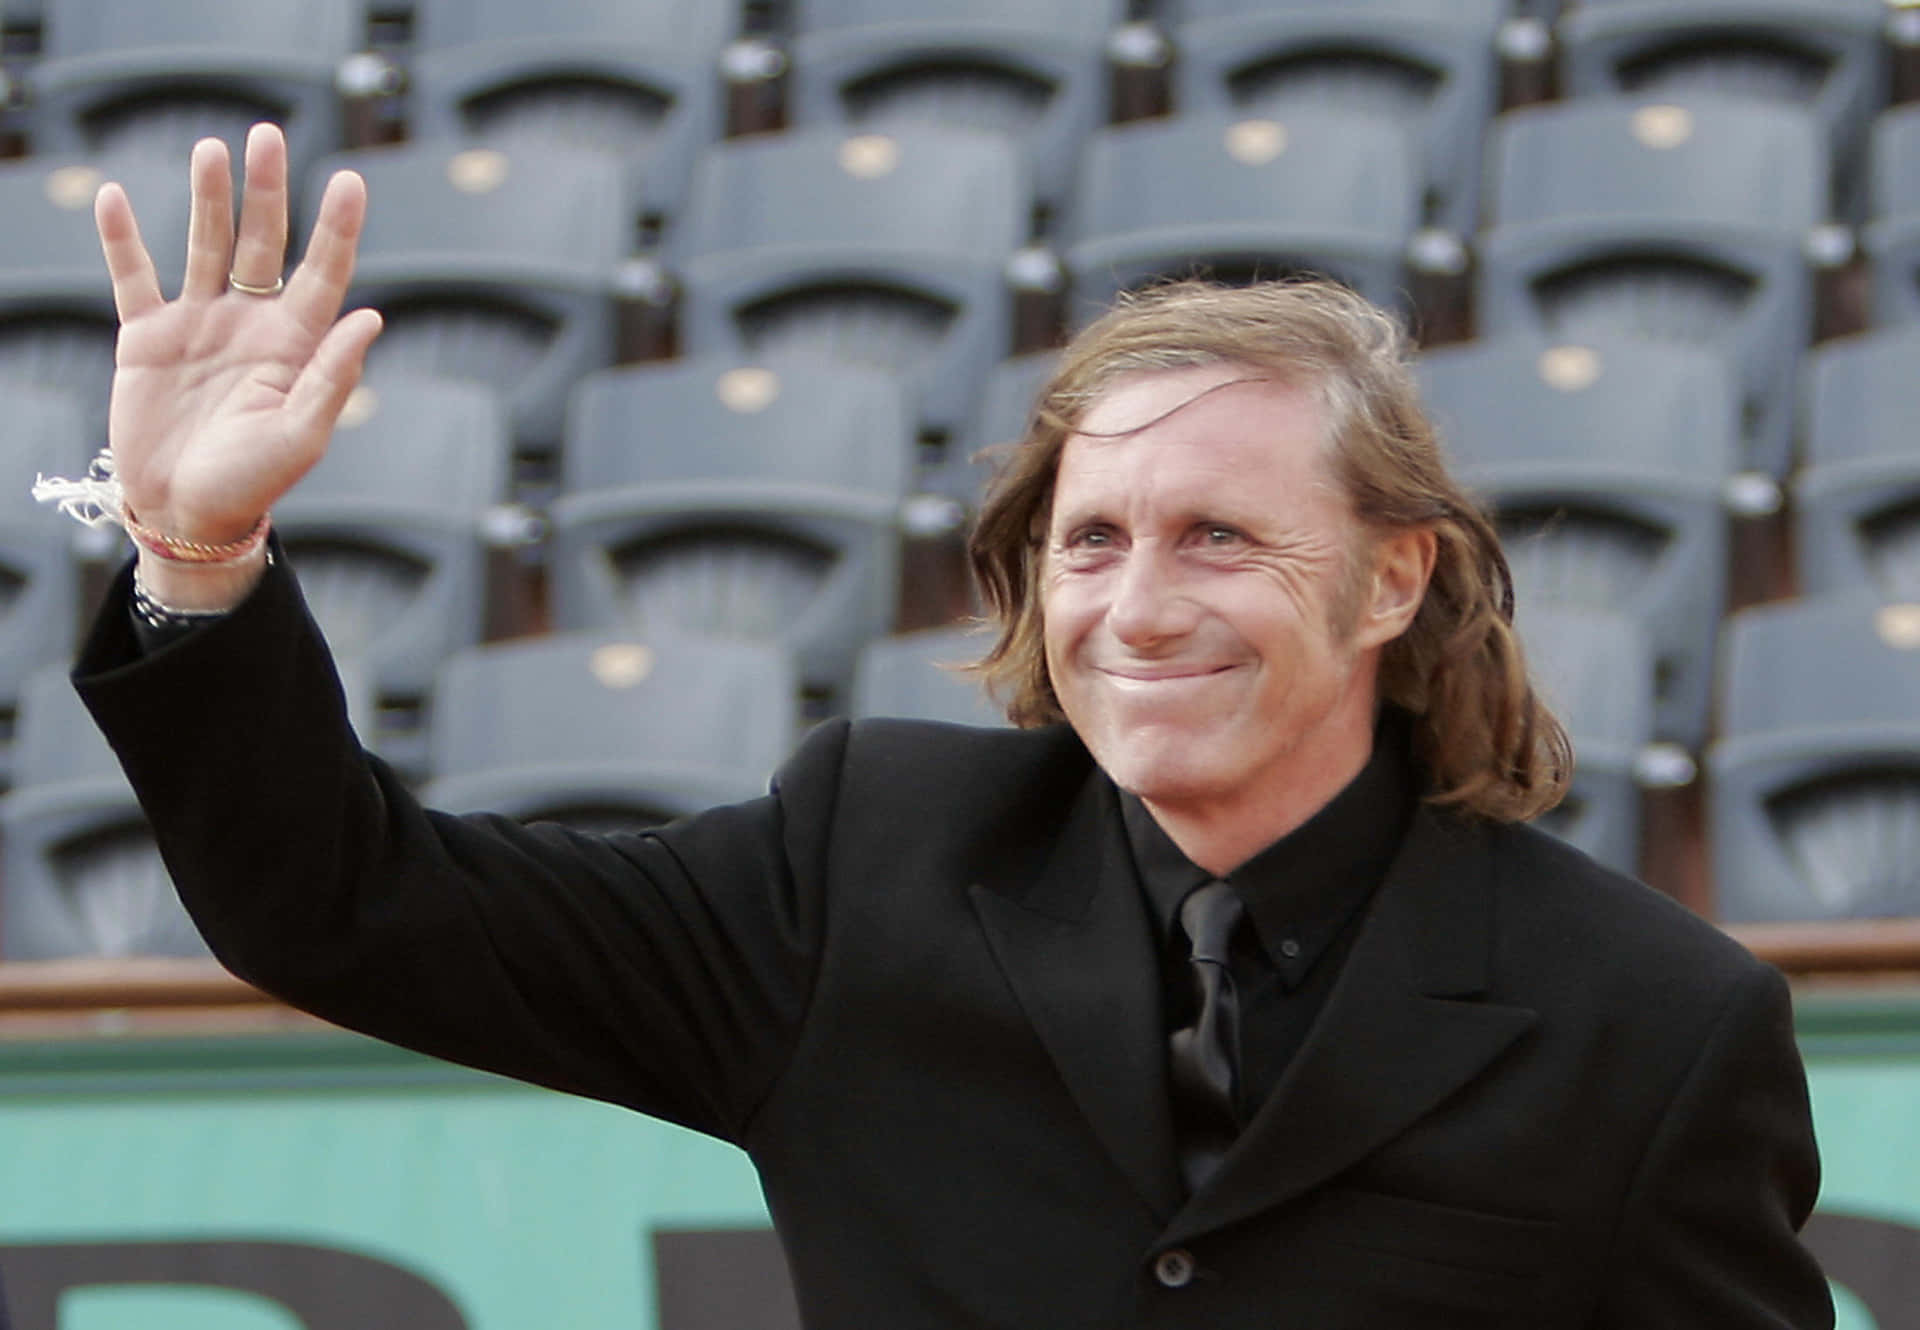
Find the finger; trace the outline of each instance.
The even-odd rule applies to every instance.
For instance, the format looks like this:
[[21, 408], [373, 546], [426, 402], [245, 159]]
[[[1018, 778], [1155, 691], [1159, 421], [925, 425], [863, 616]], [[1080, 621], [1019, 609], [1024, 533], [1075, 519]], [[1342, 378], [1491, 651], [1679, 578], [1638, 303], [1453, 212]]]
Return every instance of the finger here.
[[288, 281], [284, 302], [302, 322], [317, 330], [328, 325], [335, 318], [351, 283], [366, 207], [365, 181], [354, 171], [336, 171], [327, 183], [304, 257]]
[[288, 392], [285, 408], [289, 438], [325, 438], [331, 431], [349, 395], [360, 380], [366, 352], [383, 327], [380, 314], [372, 309], [360, 309], [347, 314], [328, 331]]
[[288, 167], [285, 142], [280, 130], [269, 123], [254, 124], [246, 139], [244, 161], [244, 183], [237, 238], [234, 245], [230, 276], [247, 285], [270, 288], [282, 275], [288, 230]]
[[232, 187], [229, 158], [224, 142], [210, 138], [195, 143], [190, 160], [191, 202], [187, 262], [181, 294], [184, 299], [210, 299], [226, 291], [233, 244]]
[[142, 240], [132, 208], [123, 188], [118, 183], [108, 182], [96, 194], [94, 209], [96, 225], [112, 286], [116, 312], [121, 322], [126, 323], [161, 306], [164, 302], [153, 261]]

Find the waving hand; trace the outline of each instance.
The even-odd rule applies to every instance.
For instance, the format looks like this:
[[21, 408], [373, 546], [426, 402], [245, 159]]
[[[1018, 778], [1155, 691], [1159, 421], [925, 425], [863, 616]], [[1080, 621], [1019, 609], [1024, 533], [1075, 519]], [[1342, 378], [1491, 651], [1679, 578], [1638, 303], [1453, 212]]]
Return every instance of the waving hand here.
[[[285, 142], [276, 126], [256, 125], [246, 140], [244, 189], [236, 235], [228, 152], [220, 140], [201, 140], [191, 156], [191, 222], [185, 278], [177, 299], [165, 301], [125, 192], [112, 183], [101, 187], [94, 210], [121, 323], [109, 415], [109, 438], [127, 506], [144, 526], [182, 540], [216, 545], [240, 539], [322, 455], [338, 414], [359, 378], [365, 352], [381, 328], [379, 314], [364, 309], [337, 317], [351, 278], [366, 201], [364, 182], [352, 172], [339, 172], [327, 183], [306, 255], [279, 287], [288, 230], [288, 169]], [[217, 607], [237, 600], [258, 574], [257, 566], [245, 570], [169, 564], [141, 551], [142, 580], [164, 602], [186, 608]]]

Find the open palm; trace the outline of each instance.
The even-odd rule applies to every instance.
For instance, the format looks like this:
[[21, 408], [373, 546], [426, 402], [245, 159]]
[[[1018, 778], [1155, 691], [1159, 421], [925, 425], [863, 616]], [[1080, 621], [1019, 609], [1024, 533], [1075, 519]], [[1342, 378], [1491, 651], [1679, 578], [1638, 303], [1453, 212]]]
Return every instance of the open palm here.
[[95, 215], [121, 321], [109, 417], [109, 438], [127, 504], [145, 525], [182, 539], [217, 545], [241, 537], [318, 460], [381, 323], [374, 311], [360, 310], [336, 320], [351, 277], [365, 203], [364, 183], [345, 171], [328, 182], [307, 254], [279, 294], [249, 294], [238, 287], [272, 288], [280, 276], [287, 233], [287, 161], [284, 141], [276, 127], [259, 125], [247, 138], [245, 185], [237, 234], [232, 218], [232, 184], [225, 146], [213, 139], [196, 144], [191, 163], [192, 208], [186, 273], [178, 299], [165, 301], [126, 196], [115, 184], [102, 187]]

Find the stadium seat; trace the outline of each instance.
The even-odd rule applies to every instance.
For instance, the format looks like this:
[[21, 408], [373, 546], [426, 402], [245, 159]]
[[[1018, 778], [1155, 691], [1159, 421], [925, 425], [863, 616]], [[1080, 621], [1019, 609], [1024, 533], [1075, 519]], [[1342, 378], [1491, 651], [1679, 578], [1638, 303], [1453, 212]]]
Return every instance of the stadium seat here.
[[237, 156], [248, 125], [269, 119], [284, 126], [296, 183], [308, 162], [343, 145], [343, 118], [335, 81], [341, 62], [365, 42], [365, 0], [197, 0], [193, 3], [154, 3], [150, 0], [45, 0], [42, 55], [29, 69], [29, 132], [36, 154], [128, 154], [162, 161], [175, 170], [196, 138], [223, 137]]
[[0, 384], [36, 386], [68, 392], [85, 405], [95, 437], [103, 440], [118, 323], [91, 211], [97, 187], [111, 177], [125, 186], [166, 293], [176, 294], [184, 269], [189, 204], [178, 161], [159, 163], [119, 161], [108, 170], [89, 162], [36, 157], [0, 165], [0, 217], [4, 217], [4, 243], [0, 245]]
[[850, 711], [854, 717], [895, 716], [980, 726], [1004, 726], [1009, 724], [1003, 711], [989, 698], [977, 677], [953, 667], [976, 661], [991, 646], [993, 639], [965, 626], [923, 630], [874, 640], [863, 649], [857, 664]]
[[1888, 7], [1884, 0], [1585, 0], [1567, 12], [1558, 29], [1564, 94], [1575, 98], [1615, 95], [1689, 103], [1702, 99], [1760, 100], [1807, 109], [1826, 130], [1840, 187], [1835, 201], [1842, 216], [1852, 215], [1859, 201], [1858, 180], [1868, 123], [1888, 96], [1888, 62], [1883, 38]]
[[1010, 349], [1011, 302], [1003, 268], [1027, 235], [1032, 204], [1027, 175], [1016, 148], [997, 136], [916, 128], [913, 132], [848, 136], [832, 130], [753, 136], [709, 148], [697, 166], [690, 205], [669, 249], [682, 286], [681, 339], [689, 354], [724, 353], [743, 360], [806, 353], [884, 369], [912, 383], [921, 427], [950, 436], [969, 415], [987, 369]]
[[[207, 951], [179, 902], [143, 814], [115, 756], [74, 691], [65, 662], [33, 672], [22, 688], [15, 745], [14, 786], [0, 801], [0, 960], [42, 960], [66, 957], [205, 956]], [[363, 728], [372, 712], [363, 679], [349, 664], [340, 671], [350, 718]]]
[[1502, 0], [1172, 0], [1172, 35], [1179, 53], [1174, 76], [1174, 101], [1182, 113], [1213, 112], [1286, 121], [1302, 111], [1332, 110], [1377, 115], [1405, 126], [1422, 144], [1426, 221], [1466, 236], [1477, 227], [1481, 138], [1498, 105], [1497, 31], [1508, 10]]
[[998, 465], [998, 450], [1023, 438], [1040, 391], [1058, 365], [1058, 353], [1044, 350], [1010, 358], [991, 369], [976, 408], [959, 437], [952, 442], [941, 465], [927, 480], [926, 489], [954, 501], [969, 513], [977, 510]]
[[976, 0], [965, 5], [936, 6], [923, 0], [799, 0], [789, 99], [791, 121], [801, 127], [836, 125], [846, 131], [891, 134], [927, 125], [1008, 135], [1025, 146], [1036, 196], [1056, 210], [1073, 179], [1078, 152], [1087, 134], [1105, 119], [1110, 86], [1104, 41], [1127, 15], [1124, 0]]
[[1920, 606], [1856, 594], [1757, 607], [1733, 615], [1726, 628], [1720, 740], [1710, 752], [1710, 830], [1718, 917], [1733, 922], [1920, 915]]
[[428, 805], [458, 812], [496, 812], [526, 820], [556, 820], [583, 830], [635, 829], [724, 802], [765, 794], [769, 777], [797, 739], [794, 705], [797, 681], [790, 656], [773, 645], [648, 634], [646, 638], [564, 633], [464, 650], [445, 664], [434, 694], [430, 760], [435, 777], [422, 792]]
[[1897, 107], [1882, 114], [1873, 127], [1869, 189], [1869, 220], [1862, 235], [1871, 262], [1873, 315], [1877, 325], [1920, 323], [1920, 106]]
[[1074, 323], [1090, 321], [1119, 293], [1164, 277], [1200, 274], [1230, 283], [1310, 271], [1339, 279], [1380, 305], [1405, 308], [1406, 248], [1419, 222], [1422, 191], [1410, 139], [1400, 126], [1372, 116], [1300, 110], [1282, 120], [1204, 113], [1110, 127], [1091, 138], [1066, 236]]
[[1891, 329], [1833, 341], [1816, 348], [1808, 360], [1804, 406], [1804, 466], [1794, 483], [1800, 587], [1807, 593], [1873, 588], [1888, 598], [1920, 600], [1920, 437], [1915, 430], [1920, 408], [1920, 326]]
[[30, 677], [21, 692], [13, 789], [0, 802], [0, 866], [0, 956], [8, 960], [41, 960], [65, 957], [152, 955], [201, 956], [207, 953], [173, 890], [142, 813], [116, 759], [74, 691], [63, 665], [52, 665]]
[[488, 533], [507, 497], [510, 448], [505, 412], [496, 395], [476, 384], [385, 375], [369, 379], [351, 397], [325, 456], [274, 509], [275, 526], [313, 612], [336, 656], [357, 660], [383, 704], [416, 703], [428, 690], [440, 662], [455, 649], [481, 641], [484, 633]]
[[409, 101], [413, 139], [468, 140], [524, 152], [554, 146], [613, 154], [634, 166], [639, 210], [672, 216], [682, 202], [695, 154], [723, 132], [720, 54], [738, 24], [735, 8], [729, 4], [649, 0], [416, 0]]
[[1727, 580], [1727, 487], [1737, 468], [1737, 391], [1723, 362], [1710, 351], [1617, 340], [1557, 347], [1518, 339], [1439, 349], [1423, 356], [1418, 367], [1427, 401], [1463, 479], [1493, 505], [1521, 604], [1615, 611], [1641, 622], [1656, 656], [1657, 732], [1687, 746], [1701, 742], [1707, 726], [1714, 628], [1725, 601]]
[[1517, 622], [1537, 689], [1568, 731], [1577, 760], [1566, 798], [1535, 822], [1616, 870], [1633, 876], [1639, 873], [1641, 814], [1640, 764], [1654, 739], [1653, 652], [1639, 621], [1611, 612], [1523, 604]]
[[[80, 403], [66, 394], [8, 384], [0, 417], [0, 468], [10, 480], [0, 503], [0, 713], [13, 714], [23, 682], [36, 668], [72, 658], [77, 620], [79, 583], [72, 541], [79, 532], [67, 519], [32, 501], [27, 488], [36, 475], [77, 477], [83, 474], [98, 443]], [[11, 780], [12, 749], [0, 746], [0, 782]]]
[[888, 376], [854, 366], [774, 360], [757, 364], [704, 358], [608, 371], [585, 380], [575, 399], [563, 462], [562, 492], [553, 503], [552, 595], [556, 622], [565, 629], [619, 626], [648, 635], [668, 630], [777, 642], [794, 651], [808, 686], [842, 698], [859, 645], [891, 627], [899, 594], [900, 512], [912, 472], [913, 425], [900, 386]]
[[1689, 105], [1598, 100], [1528, 108], [1504, 114], [1496, 123], [1489, 155], [1493, 226], [1482, 236], [1478, 310], [1483, 336], [1526, 333], [1565, 343], [1634, 337], [1721, 350], [1735, 366], [1743, 387], [1744, 466], [1780, 478], [1791, 460], [1793, 372], [1812, 329], [1812, 281], [1805, 249], [1826, 217], [1826, 148], [1815, 123], [1801, 108], [1724, 102]]
[[340, 153], [315, 167], [315, 183], [335, 169], [352, 167], [366, 177], [371, 201], [350, 301], [380, 308], [387, 326], [367, 358], [371, 370], [445, 376], [489, 385], [506, 396], [518, 445], [530, 452], [550, 452], [559, 442], [567, 393], [578, 376], [612, 362], [614, 354], [614, 293], [620, 266], [635, 246], [627, 170], [601, 155], [555, 148], [458, 148], [444, 143]]

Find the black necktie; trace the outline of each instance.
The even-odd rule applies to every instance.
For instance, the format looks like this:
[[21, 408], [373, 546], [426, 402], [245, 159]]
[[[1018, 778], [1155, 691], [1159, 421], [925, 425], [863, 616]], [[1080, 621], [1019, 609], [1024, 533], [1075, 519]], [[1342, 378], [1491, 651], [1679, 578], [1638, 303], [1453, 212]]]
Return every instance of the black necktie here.
[[1219, 1164], [1238, 1133], [1240, 1124], [1234, 1107], [1238, 1054], [1238, 1007], [1228, 960], [1230, 939], [1242, 916], [1243, 904], [1230, 884], [1216, 879], [1193, 890], [1179, 908], [1179, 921], [1191, 945], [1191, 966], [1197, 1009], [1192, 1024], [1173, 1031], [1170, 1037], [1170, 1077], [1181, 1166], [1190, 1190], [1198, 1190]]

